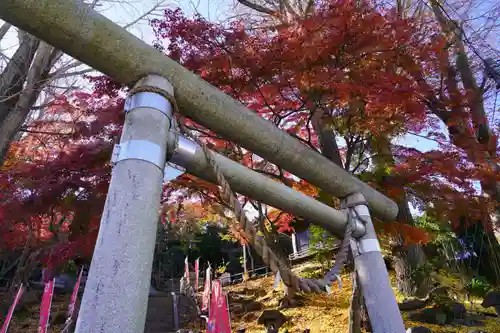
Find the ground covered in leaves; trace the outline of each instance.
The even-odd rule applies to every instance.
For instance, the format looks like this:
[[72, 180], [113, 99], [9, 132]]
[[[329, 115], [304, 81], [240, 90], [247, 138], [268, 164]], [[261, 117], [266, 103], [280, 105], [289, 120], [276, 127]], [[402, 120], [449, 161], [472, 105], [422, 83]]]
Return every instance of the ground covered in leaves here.
[[[309, 328], [311, 333], [343, 333], [348, 331], [348, 313], [351, 294], [351, 284], [349, 275], [345, 274], [342, 278], [342, 289], [333, 286], [331, 295], [321, 294], [302, 295], [299, 300], [301, 304], [297, 308], [285, 309], [281, 312], [288, 317], [288, 321], [280, 331], [285, 332], [286, 328], [289, 333], [300, 333]], [[236, 285], [225, 287], [224, 290], [228, 293], [233, 331], [234, 333], [240, 328], [246, 328], [246, 333], [260, 333], [264, 332], [263, 326], [257, 324], [257, 319], [264, 310], [278, 309], [280, 300], [283, 296], [281, 285], [277, 290], [273, 290], [274, 276], [263, 278], [252, 280]], [[434, 325], [408, 320], [408, 313], [402, 313], [407, 327], [426, 326], [434, 332], [451, 333], [468, 333], [475, 330], [491, 333], [500, 333], [500, 318], [490, 317], [483, 320], [484, 326], [449, 326]], [[21, 306], [16, 312], [9, 328], [9, 333], [22, 333], [37, 332], [39, 317], [39, 301], [34, 300], [28, 304]], [[53, 302], [49, 332], [57, 333], [61, 331], [65, 319], [69, 297], [69, 295], [56, 295]], [[312, 264], [305, 264], [294, 269], [299, 275], [312, 277], [319, 267]], [[473, 310], [485, 313], [494, 311], [481, 308], [479, 299], [472, 303], [467, 303], [462, 299], [468, 310]], [[41, 295], [32, 295], [35, 298], [41, 299]], [[5, 294], [0, 294], [0, 299], [4, 300]], [[402, 301], [402, 297], [398, 296], [398, 301]]]
[[[349, 275], [345, 273], [342, 277], [342, 289], [332, 287], [332, 295], [320, 294], [303, 295], [301, 299], [302, 305], [295, 308], [281, 310], [289, 319], [280, 332], [284, 332], [286, 328], [291, 333], [300, 333], [309, 328], [311, 333], [343, 333], [348, 332], [348, 313], [351, 294], [351, 284]], [[260, 279], [247, 281], [241, 284], [228, 287], [233, 332], [240, 328], [246, 328], [246, 333], [264, 333], [263, 326], [257, 325], [257, 319], [263, 310], [279, 309], [279, 301], [284, 295], [281, 287], [273, 291], [274, 276]], [[445, 326], [428, 324], [406, 320], [408, 314], [404, 313], [406, 327], [426, 326], [434, 332], [465, 333], [480, 330], [490, 333], [500, 333], [500, 318], [491, 317], [484, 320], [484, 326]], [[297, 268], [299, 275], [309, 275], [315, 269], [314, 265], [309, 264]], [[480, 307], [477, 302], [471, 305], [475, 308]], [[480, 309], [484, 312], [490, 312], [492, 310]]]

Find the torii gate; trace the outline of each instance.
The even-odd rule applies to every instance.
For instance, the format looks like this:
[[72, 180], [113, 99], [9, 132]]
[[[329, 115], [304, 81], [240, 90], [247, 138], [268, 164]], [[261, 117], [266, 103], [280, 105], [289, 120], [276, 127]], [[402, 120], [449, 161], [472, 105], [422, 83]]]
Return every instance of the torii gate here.
[[[122, 83], [135, 86], [125, 105], [126, 118], [120, 143], [113, 153], [114, 168], [76, 329], [77, 333], [143, 332], [146, 312], [156, 227], [158, 219], [162, 180], [169, 181], [183, 172], [188, 172], [210, 181], [214, 180], [213, 173], [208, 170], [206, 156], [197, 144], [171, 131], [172, 113], [171, 96], [175, 95], [181, 113], [206, 127], [332, 194], [349, 202], [360, 204], [355, 208], [357, 215], [353, 246], [356, 267], [374, 333], [403, 333], [405, 329], [390, 282], [366, 203], [374, 214], [384, 220], [395, 220], [398, 210], [394, 202], [247, 108], [84, 4], [76, 0], [0, 0], [0, 18], [39, 38], [79, 60]], [[346, 211], [338, 211], [286, 186], [268, 178], [220, 155], [215, 155], [216, 162], [233, 190], [295, 215], [308, 218], [338, 236], [343, 237], [348, 219]]]

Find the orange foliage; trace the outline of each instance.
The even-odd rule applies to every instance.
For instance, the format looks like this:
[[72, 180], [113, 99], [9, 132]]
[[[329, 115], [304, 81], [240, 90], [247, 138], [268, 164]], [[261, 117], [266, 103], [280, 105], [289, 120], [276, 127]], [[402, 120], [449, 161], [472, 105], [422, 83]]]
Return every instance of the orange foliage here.
[[383, 230], [390, 235], [394, 237], [401, 236], [403, 240], [405, 246], [412, 244], [426, 244], [431, 241], [430, 235], [424, 230], [420, 228], [408, 225], [408, 224], [397, 222], [383, 224]]
[[290, 180], [291, 183], [292, 181], [292, 188], [307, 195], [311, 197], [316, 197], [319, 193], [319, 189], [303, 180], [297, 181]]
[[294, 219], [294, 216], [276, 209], [271, 209], [271, 210], [267, 215], [268, 219], [275, 225], [277, 230], [280, 232], [293, 232], [294, 230], [292, 226], [291, 227], [291, 223]]

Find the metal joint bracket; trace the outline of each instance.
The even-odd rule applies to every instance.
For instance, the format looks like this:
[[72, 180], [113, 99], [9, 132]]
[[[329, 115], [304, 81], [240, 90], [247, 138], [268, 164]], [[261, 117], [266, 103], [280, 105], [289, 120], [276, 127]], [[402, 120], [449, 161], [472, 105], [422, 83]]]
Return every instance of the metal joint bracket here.
[[157, 110], [165, 114], [170, 120], [172, 117], [172, 107], [170, 101], [165, 97], [159, 94], [151, 92], [139, 92], [127, 97], [125, 101], [124, 110], [127, 113], [137, 108], [148, 108]]
[[381, 252], [381, 248], [379, 243], [377, 239], [370, 238], [368, 239], [364, 239], [358, 240], [358, 248], [359, 254], [362, 254], [370, 252]]
[[182, 174], [186, 172], [186, 169], [173, 163], [167, 161], [165, 165], [164, 172], [164, 176], [163, 180], [164, 182], [168, 182], [176, 178]]
[[[362, 204], [354, 207], [351, 209], [354, 209], [359, 216], [370, 216], [370, 214], [368, 206]], [[366, 221], [362, 220], [360, 221], [364, 222]]]
[[111, 162], [113, 166], [118, 162], [119, 157], [121, 149], [121, 146], [119, 144], [115, 144], [113, 148], [111, 159]]
[[164, 167], [163, 162], [166, 156], [162, 156], [162, 148], [158, 145], [149, 141], [145, 140], [130, 140], [124, 142], [119, 145], [115, 145], [112, 153], [112, 157], [111, 161], [114, 166], [119, 162], [125, 160], [131, 159], [135, 159], [145, 161], [151, 163], [155, 165], [162, 171]]
[[178, 135], [178, 139], [177, 146], [171, 155], [169, 161], [177, 165], [185, 165], [192, 155], [194, 155], [199, 147], [196, 143], [176, 133], [173, 135]]

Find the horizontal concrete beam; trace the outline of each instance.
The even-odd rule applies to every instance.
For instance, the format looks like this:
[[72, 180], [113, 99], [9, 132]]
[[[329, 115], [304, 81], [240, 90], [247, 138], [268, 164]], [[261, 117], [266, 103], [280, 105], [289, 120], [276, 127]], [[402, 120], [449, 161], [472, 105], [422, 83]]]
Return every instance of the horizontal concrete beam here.
[[225, 138], [240, 145], [339, 198], [344, 198], [354, 193], [362, 193], [374, 215], [388, 221], [395, 220], [399, 208], [393, 201], [350, 174], [340, 167], [250, 110], [240, 103], [148, 45], [119, 26], [82, 3], [74, 0], [0, 0], [0, 18], [30, 33], [101, 72], [110, 76], [122, 83], [131, 85], [146, 75], [155, 73], [165, 77], [173, 84], [177, 101], [182, 113]]
[[[322, 227], [342, 239], [344, 235], [347, 219], [347, 215], [281, 183], [248, 168], [220, 154], [215, 154], [215, 159], [221, 171], [234, 191], [241, 194], [269, 205], [296, 216], [304, 218]], [[187, 172], [207, 181], [216, 183], [216, 179], [209, 166], [202, 150], [197, 144], [179, 136], [179, 146], [169, 161], [185, 168]], [[364, 225], [358, 222], [354, 236], [362, 236], [365, 232]], [[170, 137], [169, 142], [174, 142], [173, 137]]]

